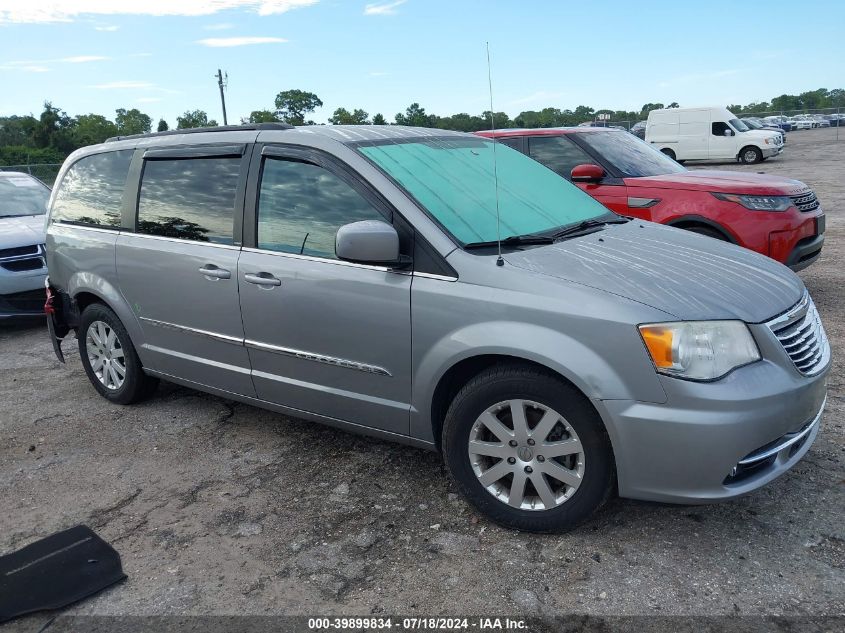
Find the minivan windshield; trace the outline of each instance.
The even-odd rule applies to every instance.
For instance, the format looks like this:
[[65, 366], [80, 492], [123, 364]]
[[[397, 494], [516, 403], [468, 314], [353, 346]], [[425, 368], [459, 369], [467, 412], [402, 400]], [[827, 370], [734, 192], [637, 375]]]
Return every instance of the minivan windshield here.
[[675, 161], [642, 140], [633, 135], [623, 131], [601, 132], [579, 133], [578, 138], [595, 151], [625, 177], [641, 177], [656, 176], [686, 172], [685, 168]]
[[0, 218], [39, 215], [46, 214], [46, 207], [50, 194], [50, 189], [38, 180], [26, 174], [19, 173], [0, 174]]
[[[450, 234], [462, 245], [496, 240], [499, 234], [503, 238], [550, 232], [610, 213], [604, 206], [549, 169], [518, 151], [500, 143], [495, 143], [495, 164], [493, 140], [474, 137], [451, 136], [435, 138], [413, 138], [406, 141], [382, 141], [358, 146], [358, 151], [399, 184]], [[497, 230], [497, 198], [498, 204], [500, 234]]]

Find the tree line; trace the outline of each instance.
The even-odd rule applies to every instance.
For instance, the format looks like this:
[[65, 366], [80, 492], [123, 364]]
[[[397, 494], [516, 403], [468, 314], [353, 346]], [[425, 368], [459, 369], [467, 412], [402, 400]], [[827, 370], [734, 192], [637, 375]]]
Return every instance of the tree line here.
[[[153, 118], [137, 109], [117, 109], [113, 118], [91, 113], [72, 117], [50, 102], [45, 102], [43, 112], [37, 117], [30, 114], [0, 117], [0, 165], [48, 163], [61, 163], [69, 153], [82, 146], [99, 143], [110, 137], [147, 133], [153, 130]], [[649, 111], [666, 107], [680, 107], [676, 101], [666, 105], [659, 103], [645, 103], [639, 111], [600, 109], [580, 105], [573, 110], [553, 107], [524, 111], [512, 118], [505, 112], [492, 113], [493, 124], [498, 128], [517, 127], [527, 128], [569, 126], [596, 119], [605, 113], [614, 122], [635, 122], [646, 118]], [[253, 111], [241, 123], [285, 122], [295, 125], [313, 125], [314, 121], [306, 118], [323, 105], [322, 100], [312, 92], [295, 89], [278, 92], [272, 107]], [[845, 90], [821, 88], [796, 95], [781, 95], [766, 102], [753, 102], [747, 105], [733, 104], [727, 107], [736, 115], [744, 114], [829, 108], [845, 108]], [[460, 113], [444, 116], [429, 113], [416, 101], [393, 117], [394, 124], [472, 132], [490, 128], [492, 114], [488, 110], [478, 114]], [[333, 125], [389, 124], [382, 113], [372, 115], [360, 108], [348, 109], [340, 106], [327, 121]], [[219, 125], [205, 111], [199, 109], [185, 112], [176, 118], [176, 130]], [[157, 132], [169, 130], [168, 122], [161, 118], [156, 125]]]

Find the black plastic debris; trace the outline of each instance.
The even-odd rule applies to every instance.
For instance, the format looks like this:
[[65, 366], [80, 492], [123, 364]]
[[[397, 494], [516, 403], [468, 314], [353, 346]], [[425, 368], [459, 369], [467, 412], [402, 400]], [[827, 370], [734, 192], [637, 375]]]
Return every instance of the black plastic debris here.
[[88, 597], [126, 578], [122, 568], [119, 554], [88, 527], [80, 525], [45, 538], [0, 558], [0, 623], [36, 611], [59, 609]]

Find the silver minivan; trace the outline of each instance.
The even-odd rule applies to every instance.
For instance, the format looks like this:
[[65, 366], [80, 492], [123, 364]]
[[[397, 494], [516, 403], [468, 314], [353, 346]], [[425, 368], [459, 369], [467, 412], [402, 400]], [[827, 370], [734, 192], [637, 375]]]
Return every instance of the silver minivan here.
[[750, 492], [783, 474], [806, 453], [820, 429], [831, 351], [818, 313], [801, 280], [786, 267], [756, 253], [692, 233], [615, 215], [554, 172], [511, 148], [474, 135], [394, 126], [292, 126], [267, 124], [121, 137], [72, 153], [60, 172], [50, 203], [47, 238], [49, 328], [60, 359], [62, 337], [75, 330], [84, 369], [97, 392], [114, 403], [129, 404], [153, 393], [158, 378], [275, 411], [440, 451], [458, 487], [481, 512], [503, 525], [534, 531], [566, 530], [592, 514], [610, 495], [669, 502], [696, 503], [727, 499]]

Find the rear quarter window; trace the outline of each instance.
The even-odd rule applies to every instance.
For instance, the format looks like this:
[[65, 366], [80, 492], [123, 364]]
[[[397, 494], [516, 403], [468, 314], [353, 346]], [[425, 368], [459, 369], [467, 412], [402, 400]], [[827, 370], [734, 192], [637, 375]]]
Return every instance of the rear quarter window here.
[[122, 199], [128, 172], [134, 150], [122, 150], [86, 156], [75, 162], [65, 174], [57, 190], [50, 221], [107, 228], [120, 228]]

